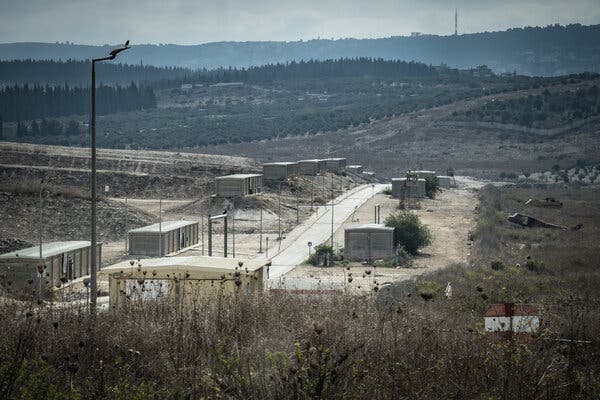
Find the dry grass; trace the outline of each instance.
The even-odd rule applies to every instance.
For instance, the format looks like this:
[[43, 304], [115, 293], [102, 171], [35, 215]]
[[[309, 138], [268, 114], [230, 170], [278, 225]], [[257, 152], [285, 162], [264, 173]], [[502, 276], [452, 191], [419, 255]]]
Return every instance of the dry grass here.
[[[37, 308], [34, 303], [16, 305], [0, 302], [0, 398], [13, 399], [195, 399], [199, 398], [244, 399], [413, 399], [446, 398], [469, 399], [593, 399], [600, 398], [600, 345], [596, 336], [600, 328], [600, 303], [597, 292], [600, 276], [594, 269], [595, 259], [587, 259], [596, 247], [599, 209], [593, 207], [596, 192], [554, 195], [567, 203], [557, 220], [583, 219], [585, 236], [575, 237], [573, 232], [528, 230], [510, 226], [501, 216], [531, 195], [524, 189], [496, 189], [483, 189], [479, 227], [474, 234], [473, 265], [456, 265], [419, 280], [394, 287], [384, 287], [368, 296], [291, 297], [283, 295], [203, 297], [184, 310], [170, 303], [136, 303], [100, 314], [94, 322], [83, 309]], [[527, 301], [539, 305], [543, 328], [533, 344], [518, 342], [491, 343], [483, 332], [482, 312], [490, 303], [502, 301]], [[537, 271], [517, 266], [515, 260], [526, 260], [527, 255], [545, 267]], [[441, 287], [452, 281], [454, 295], [451, 300], [443, 298]], [[543, 248], [514, 246], [528, 238], [530, 244], [543, 243]], [[489, 263], [493, 259], [503, 260], [504, 269], [493, 270]], [[561, 342], [556, 339], [578, 339], [587, 343]]]
[[[39, 309], [1, 305], [0, 313], [4, 334], [0, 339], [0, 397], [8, 399], [41, 398], [139, 399], [188, 398], [284, 399], [317, 398], [458, 398], [463, 399], [596, 398], [599, 394], [598, 344], [586, 345], [585, 352], [571, 351], [553, 340], [558, 335], [549, 328], [532, 346], [517, 342], [493, 344], [480, 332], [480, 317], [457, 312], [450, 303], [436, 301], [407, 301], [383, 304], [368, 298], [337, 296], [325, 298], [304, 298], [280, 296], [258, 297], [240, 295], [229, 298], [203, 298], [184, 311], [172, 304], [138, 304], [101, 314], [94, 323], [83, 309]], [[571, 327], [577, 330], [589, 315], [571, 321]]]
[[20, 195], [39, 195], [41, 190], [43, 190], [44, 195], [57, 196], [61, 196], [67, 199], [88, 199], [91, 197], [84, 190], [75, 187], [62, 185], [51, 184], [47, 184], [37, 180], [29, 180], [26, 179], [17, 181], [7, 182], [0, 184], [0, 192], [5, 192]]

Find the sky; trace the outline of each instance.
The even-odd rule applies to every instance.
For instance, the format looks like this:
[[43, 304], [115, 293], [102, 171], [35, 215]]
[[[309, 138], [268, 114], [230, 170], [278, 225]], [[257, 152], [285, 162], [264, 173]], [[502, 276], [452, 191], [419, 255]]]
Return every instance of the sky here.
[[600, 24], [600, 0], [505, 0], [501, 1], [483, 0], [363, 0], [223, 0], [217, 1], [193, 0], [0, 0], [0, 42], [69, 42], [81, 44], [118, 44], [129, 38], [133, 44], [152, 43], [197, 44], [221, 41], [291, 41], [321, 38], [372, 38], [405, 35], [416, 32], [444, 35], [454, 32], [454, 8], [458, 9], [458, 34], [502, 30], [513, 27], [542, 26], [558, 23], [562, 24], [579, 23], [586, 25]]

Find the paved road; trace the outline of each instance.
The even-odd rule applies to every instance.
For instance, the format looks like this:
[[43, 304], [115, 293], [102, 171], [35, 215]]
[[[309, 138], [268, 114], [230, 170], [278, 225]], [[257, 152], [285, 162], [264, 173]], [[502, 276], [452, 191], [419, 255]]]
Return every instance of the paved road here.
[[[312, 242], [312, 248], [329, 240], [331, 236], [331, 202], [329, 205], [319, 207], [318, 212], [314, 214], [307, 220], [288, 234], [281, 244], [281, 251], [272, 257], [272, 264], [269, 271], [270, 282], [276, 282], [285, 274], [307, 259], [308, 255], [308, 241]], [[382, 184], [376, 184], [373, 188], [370, 184], [357, 187], [335, 199], [333, 208], [334, 232], [353, 214], [355, 208], [359, 207], [376, 193], [380, 192], [388, 185]]]

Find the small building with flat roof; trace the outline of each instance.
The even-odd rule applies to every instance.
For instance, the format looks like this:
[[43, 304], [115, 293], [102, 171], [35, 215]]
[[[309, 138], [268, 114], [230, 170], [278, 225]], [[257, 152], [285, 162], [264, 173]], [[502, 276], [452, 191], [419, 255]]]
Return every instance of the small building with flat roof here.
[[361, 225], [354, 225], [345, 229], [344, 253], [344, 257], [350, 260], [368, 260], [392, 258], [395, 254], [394, 249], [394, 228], [388, 227], [381, 224], [363, 224]]
[[453, 178], [449, 176], [438, 176], [439, 187], [441, 188], [448, 189], [452, 187], [453, 183]]
[[409, 171], [409, 173], [416, 173], [420, 179], [421, 178], [426, 179], [427, 177], [431, 177], [432, 178], [436, 176], [436, 172], [435, 171], [425, 170], [419, 170], [415, 171]]
[[392, 197], [401, 199], [408, 198], [424, 198], [426, 195], [426, 180], [423, 178], [418, 178], [418, 181], [416, 183], [409, 181], [405, 178], [392, 178]]
[[141, 260], [137, 262], [124, 261], [103, 269], [109, 278], [110, 307], [119, 306], [135, 300], [164, 300], [173, 301], [179, 304], [190, 304], [196, 299], [202, 296], [229, 295], [237, 292], [246, 294], [263, 292], [267, 289], [269, 260], [263, 259], [245, 259], [199, 256], [187, 257], [166, 257]]
[[128, 233], [129, 251], [130, 255], [150, 256], [154, 257], [159, 256], [163, 256], [180, 250], [198, 243], [199, 225], [199, 221], [193, 221], [179, 220], [177, 221], [165, 221], [131, 230]]
[[364, 169], [362, 165], [350, 165], [346, 167], [346, 168], [352, 172], [356, 173], [357, 174], [363, 174], [361, 173], [365, 170]]
[[217, 197], [241, 197], [258, 193], [260, 193], [262, 189], [262, 174], [235, 174], [233, 175], [222, 176], [215, 178], [215, 188]]
[[[65, 279], [70, 280], [89, 275], [91, 270], [91, 247], [89, 241], [62, 241], [42, 243], [42, 252], [41, 259], [39, 246], [23, 249], [0, 255], [0, 284], [16, 292], [37, 290], [38, 286], [39, 273], [38, 266], [41, 266], [44, 286], [52, 286]], [[101, 253], [102, 244], [97, 243], [97, 269], [100, 269]]]
[[299, 173], [303, 175], [315, 175], [326, 170], [326, 161], [319, 159], [308, 159], [306, 160], [302, 160], [298, 161]]
[[299, 174], [299, 164], [296, 162], [276, 162], [272, 163], [267, 163], [263, 164], [263, 178], [266, 180], [283, 180], [295, 175]]
[[326, 170], [329, 172], [339, 172], [343, 171], [346, 167], [347, 163], [347, 159], [345, 158], [327, 158], [325, 159], [324, 159], [326, 163]]

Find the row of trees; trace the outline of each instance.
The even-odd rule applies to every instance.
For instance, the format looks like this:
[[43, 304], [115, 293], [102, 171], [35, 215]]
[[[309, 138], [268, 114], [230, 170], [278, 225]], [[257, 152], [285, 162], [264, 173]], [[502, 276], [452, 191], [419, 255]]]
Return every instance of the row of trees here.
[[576, 120], [600, 115], [600, 89], [596, 84], [586, 88], [582, 88], [575, 91], [551, 91], [547, 89], [540, 95], [531, 95], [520, 98], [489, 102], [476, 109], [455, 115], [474, 120], [514, 124], [530, 127], [538, 127], [543, 128], [567, 123]]
[[414, 77], [427, 77], [436, 76], [440, 73], [440, 69], [421, 63], [396, 60], [386, 60], [379, 58], [360, 57], [356, 58], [329, 59], [325, 60], [315, 60], [269, 64], [261, 66], [240, 69], [232, 68], [220, 68], [212, 70], [202, 70], [190, 78], [205, 81], [227, 82], [232, 81], [255, 82], [266, 82], [282, 80], [317, 79], [338, 78], [368, 76], [373, 78], [388, 79]]
[[[65, 85], [85, 87], [90, 85], [90, 76], [91, 66], [90, 61], [83, 61], [69, 60], [64, 62], [48, 60], [29, 60], [0, 61], [0, 74], [3, 82], [11, 84], [29, 84], [34, 83], [56, 85]], [[131, 81], [139, 85], [169, 79], [182, 78], [193, 73], [189, 69], [173, 67], [157, 67], [140, 64], [135, 65], [108, 63], [100, 63], [96, 65], [98, 80], [107, 85], [128, 85]]]
[[[39, 122], [33, 119], [29, 126], [24, 122], [18, 121], [16, 127], [16, 138], [23, 138], [27, 136], [59, 136], [63, 135], [68, 136], [78, 136], [85, 132], [81, 128], [80, 124], [76, 120], [71, 120], [65, 124], [64, 124], [57, 120], [51, 119], [43, 119]], [[2, 137], [2, 132], [0, 129], [0, 140]]]
[[[90, 110], [90, 88], [62, 86], [38, 85], [30, 86], [26, 84], [22, 86], [17, 85], [4, 87], [0, 91], [0, 112], [7, 121], [13, 121], [62, 116], [87, 114]], [[128, 87], [115, 87], [102, 85], [97, 88], [97, 114], [101, 115], [126, 111], [156, 108], [156, 97], [153, 89], [146, 87], [138, 87], [133, 81]]]

